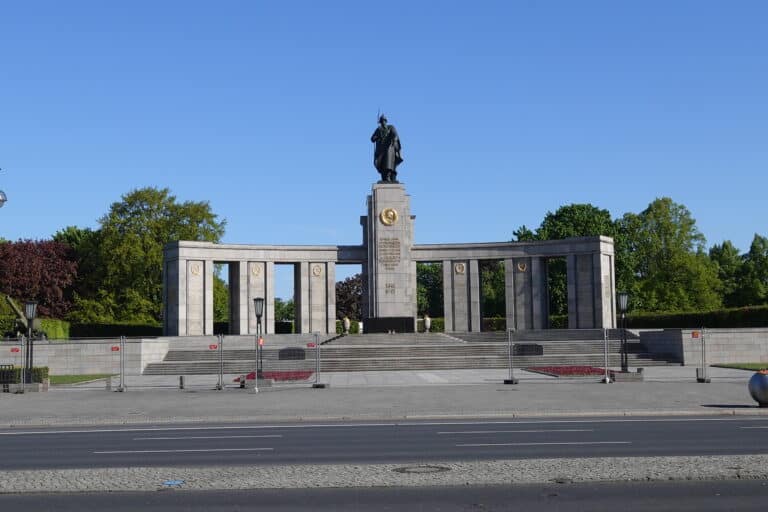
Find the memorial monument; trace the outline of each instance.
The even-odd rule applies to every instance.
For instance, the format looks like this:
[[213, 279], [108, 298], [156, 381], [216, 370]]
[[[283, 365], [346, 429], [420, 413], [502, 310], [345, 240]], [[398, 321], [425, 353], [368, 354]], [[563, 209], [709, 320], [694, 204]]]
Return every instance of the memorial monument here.
[[335, 268], [337, 264], [361, 264], [363, 281], [363, 323], [366, 332], [413, 332], [416, 326], [417, 304], [416, 268], [418, 262], [437, 262], [442, 263], [445, 330], [449, 332], [476, 332], [482, 329], [479, 262], [483, 260], [503, 260], [505, 272], [506, 324], [511, 329], [543, 329], [548, 327], [547, 258], [565, 257], [567, 271], [568, 328], [615, 328], [615, 280], [613, 239], [606, 237], [589, 237], [550, 241], [415, 245], [414, 219], [404, 184], [397, 181], [397, 168], [403, 161], [399, 134], [383, 114], [370, 140], [374, 145], [374, 166], [381, 176], [367, 197], [367, 212], [360, 218], [364, 244], [356, 246], [293, 246], [215, 244], [207, 242], [178, 241], [167, 244], [164, 250], [164, 334], [174, 336], [213, 334], [213, 275], [215, 263], [226, 263], [229, 269], [230, 311], [230, 334], [252, 334], [256, 332], [256, 321], [252, 304], [255, 297], [265, 297], [264, 319], [265, 333], [274, 333], [274, 264], [293, 264], [294, 271], [295, 331], [302, 333], [335, 333]]

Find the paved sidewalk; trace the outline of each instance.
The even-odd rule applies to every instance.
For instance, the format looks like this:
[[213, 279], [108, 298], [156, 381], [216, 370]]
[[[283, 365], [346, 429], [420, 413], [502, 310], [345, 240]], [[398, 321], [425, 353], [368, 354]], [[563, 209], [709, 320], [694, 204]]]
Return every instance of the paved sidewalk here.
[[482, 370], [394, 372], [363, 372], [324, 375], [320, 380], [331, 384], [329, 389], [313, 389], [307, 385], [277, 386], [252, 394], [231, 384], [224, 391], [215, 391], [216, 375], [187, 377], [187, 389], [178, 390], [178, 377], [142, 377], [134, 382], [128, 381], [128, 390], [123, 393], [105, 391], [104, 380], [76, 388], [54, 389], [48, 393], [0, 394], [0, 427], [62, 425], [154, 424], [174, 422], [219, 422], [242, 421], [252, 422], [358, 420], [388, 420], [430, 418], [495, 417], [506, 418], [545, 415], [581, 416], [602, 415], [677, 415], [768, 414], [768, 409], [759, 409], [746, 391], [751, 372], [711, 368], [712, 384], [695, 383], [695, 367], [653, 367], [645, 369], [645, 382], [601, 384], [594, 379], [559, 379], [515, 370], [515, 376], [521, 380], [519, 385], [505, 385], [501, 382], [509, 373], [499, 370]]

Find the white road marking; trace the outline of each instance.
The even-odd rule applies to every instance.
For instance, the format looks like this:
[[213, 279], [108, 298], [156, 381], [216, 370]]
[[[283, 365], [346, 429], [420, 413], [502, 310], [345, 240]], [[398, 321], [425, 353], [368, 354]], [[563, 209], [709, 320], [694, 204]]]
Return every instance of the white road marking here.
[[543, 429], [541, 430], [506, 430], [460, 431], [449, 431], [437, 432], [438, 435], [470, 434], [486, 434], [509, 433], [542, 433], [565, 432], [594, 432], [594, 429]]
[[748, 417], [740, 416], [721, 418], [637, 418], [574, 420], [515, 420], [493, 421], [433, 421], [429, 422], [409, 421], [381, 423], [317, 424], [263, 425], [211, 426], [185, 427], [152, 427], [74, 430], [0, 432], [0, 436], [44, 435], [63, 434], [113, 433], [126, 432], [166, 432], [181, 431], [244, 430], [295, 429], [330, 428], [404, 427], [439, 426], [516, 425], [563, 424], [634, 423], [664, 423], [687, 422], [749, 422], [768, 421], [768, 417]]
[[126, 450], [104, 451], [94, 451], [93, 454], [140, 454], [163, 453], [187, 453], [210, 452], [226, 452], [249, 451], [271, 451], [275, 448], [223, 448], [221, 449], [177, 449], [155, 450]]
[[741, 426], [738, 428], [745, 429], [768, 429], [768, 426]]
[[256, 438], [281, 438], [284, 436], [280, 434], [268, 434], [266, 435], [252, 435], [230, 436], [188, 436], [166, 437], [145, 437], [133, 438], [133, 441], [137, 441], [178, 440], [192, 440], [215, 439], [233, 439]]
[[540, 442], [518, 443], [483, 443], [461, 444], [456, 444], [457, 447], [487, 447], [510, 446], [535, 446], [558, 445], [592, 445], [615, 444], [633, 444], [628, 441], [597, 441], [595, 442]]

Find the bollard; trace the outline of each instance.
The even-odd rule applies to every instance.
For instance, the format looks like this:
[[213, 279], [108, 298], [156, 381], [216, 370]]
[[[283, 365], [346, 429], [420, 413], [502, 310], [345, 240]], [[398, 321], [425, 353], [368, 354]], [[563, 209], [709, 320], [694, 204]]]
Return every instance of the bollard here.
[[179, 376], [179, 389], [181, 390], [185, 389], [184, 376], [182, 375], [183, 376]]

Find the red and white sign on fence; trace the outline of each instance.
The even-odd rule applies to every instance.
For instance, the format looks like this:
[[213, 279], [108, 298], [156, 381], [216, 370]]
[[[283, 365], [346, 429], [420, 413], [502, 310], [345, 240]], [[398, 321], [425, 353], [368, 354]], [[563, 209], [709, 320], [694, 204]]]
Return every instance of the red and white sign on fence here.
[[112, 352], [118, 352], [120, 351], [120, 347], [118, 346], [112, 346], [111, 349]]
[[208, 348], [211, 350], [216, 350], [218, 349], [218, 345], [216, 344], [210, 344]]
[[20, 352], [20, 348], [18, 347], [12, 347], [10, 350], [11, 353], [18, 353]]

